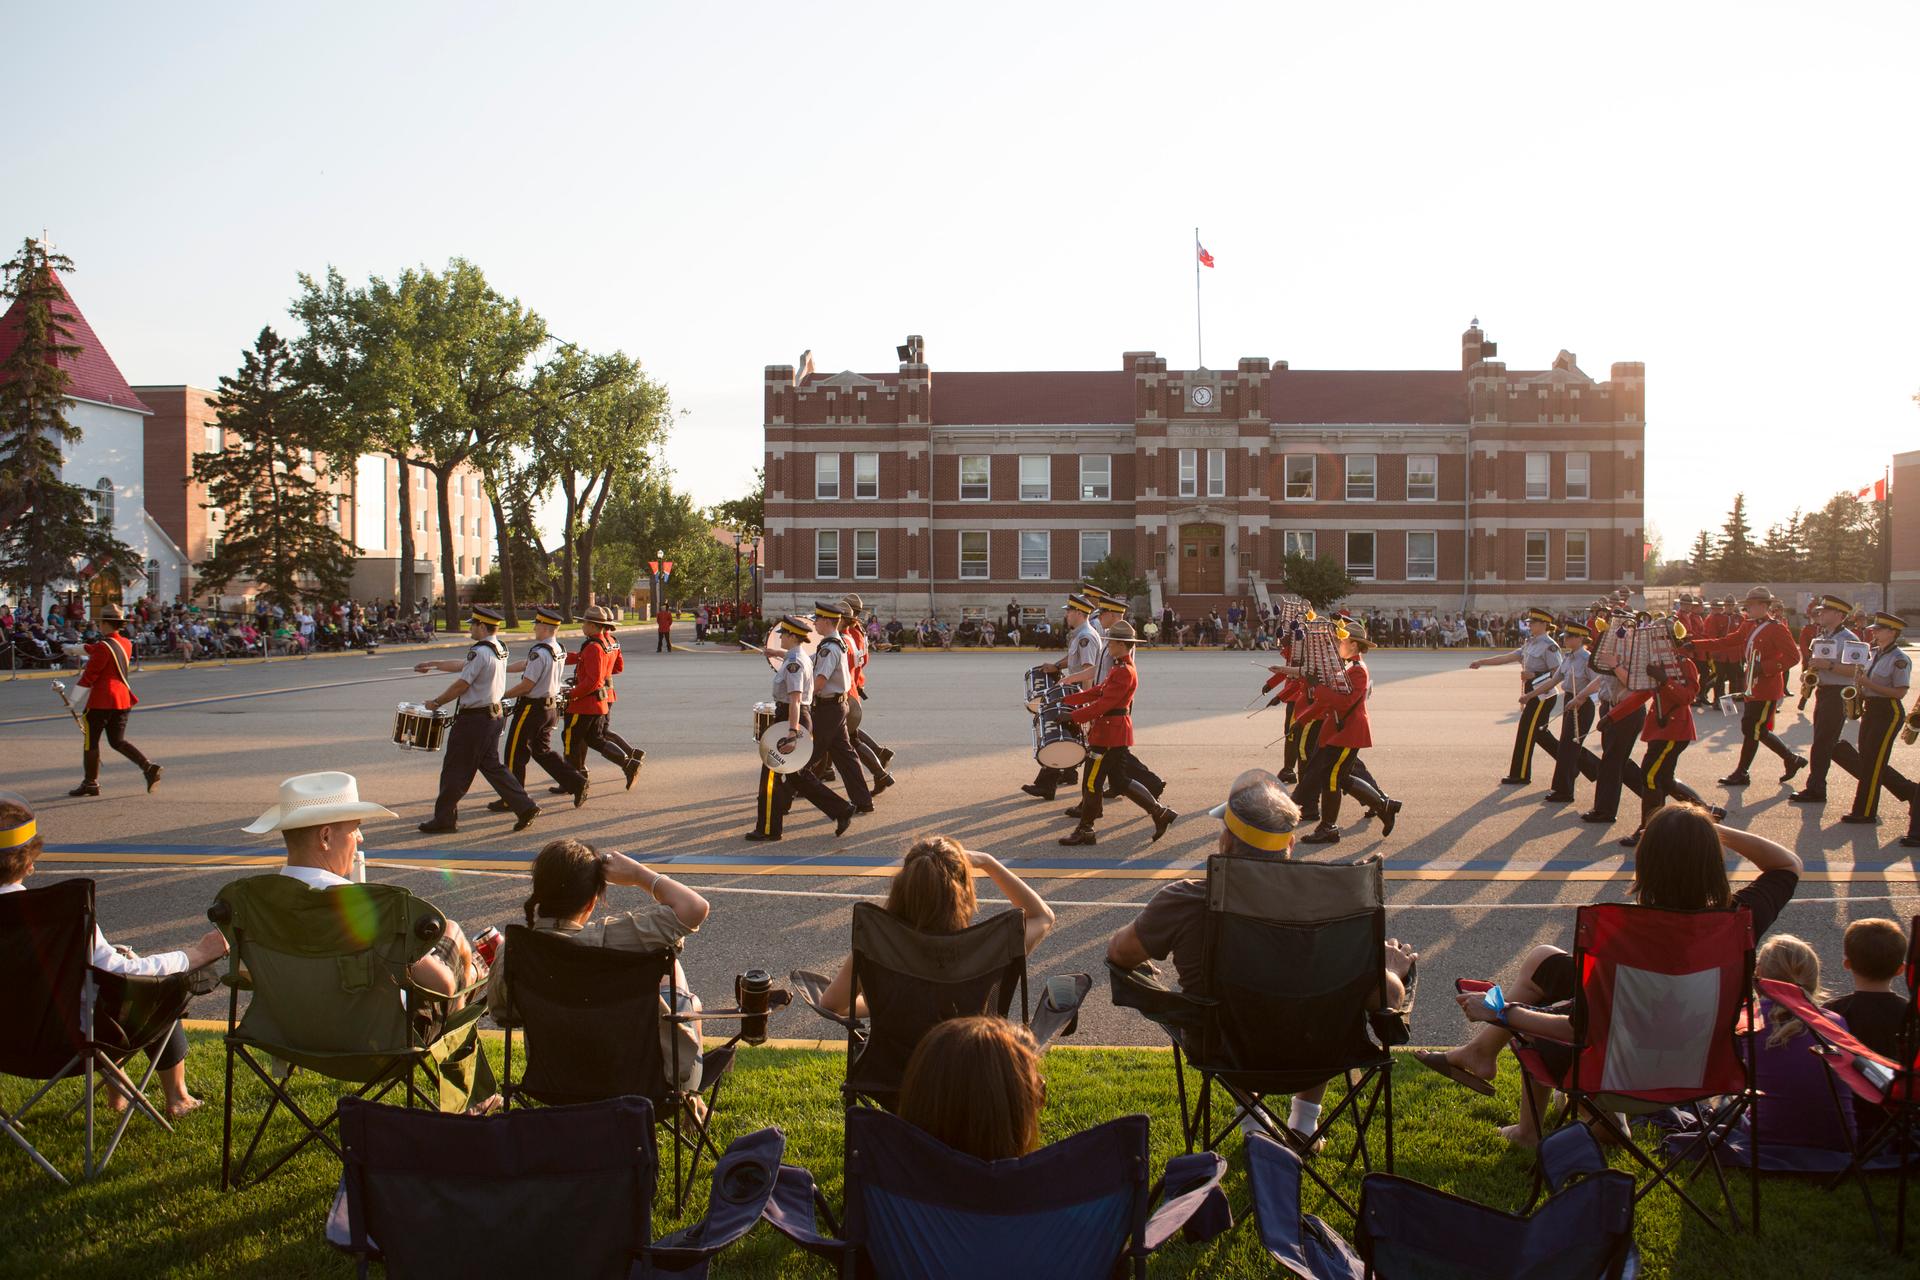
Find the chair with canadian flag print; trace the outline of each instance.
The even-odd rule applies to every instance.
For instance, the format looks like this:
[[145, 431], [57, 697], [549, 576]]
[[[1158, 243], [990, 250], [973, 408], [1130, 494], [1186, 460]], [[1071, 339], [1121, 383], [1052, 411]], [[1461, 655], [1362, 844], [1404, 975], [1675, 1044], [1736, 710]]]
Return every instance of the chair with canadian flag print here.
[[[1739, 1033], [1754, 1022], [1754, 938], [1750, 913], [1743, 908], [1689, 911], [1611, 902], [1578, 908], [1573, 959], [1578, 985], [1572, 1007], [1572, 1044], [1516, 1035], [1511, 1046], [1528, 1078], [1567, 1097], [1557, 1122], [1582, 1119], [1618, 1133], [1615, 1113], [1642, 1117], [1676, 1108], [1693, 1114], [1692, 1139], [1659, 1163], [1624, 1133], [1620, 1146], [1651, 1176], [1637, 1186], [1635, 1201], [1664, 1184], [1716, 1230], [1722, 1225], [1694, 1199], [1676, 1173], [1684, 1163], [1691, 1166], [1686, 1183], [1710, 1167], [1735, 1230], [1740, 1219], [1716, 1149], [1720, 1138], [1746, 1118], [1751, 1126], [1755, 1094], [1752, 1040]], [[1759, 1230], [1759, 1179], [1749, 1176], [1755, 1234]], [[1530, 1209], [1545, 1182], [1537, 1168]], [[1753, 1128], [1747, 1137], [1757, 1155], [1760, 1134]], [[1532, 1090], [1523, 1090], [1529, 1107], [1535, 1106]], [[1461, 982], [1463, 991], [1489, 984]]]

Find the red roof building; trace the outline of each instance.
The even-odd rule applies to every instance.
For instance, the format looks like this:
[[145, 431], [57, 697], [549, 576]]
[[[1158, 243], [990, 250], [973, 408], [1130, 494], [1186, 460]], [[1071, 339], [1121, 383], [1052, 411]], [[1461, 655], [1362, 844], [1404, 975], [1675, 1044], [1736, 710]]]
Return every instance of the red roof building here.
[[1051, 609], [1103, 557], [1124, 556], [1149, 580], [1153, 604], [1190, 614], [1281, 591], [1285, 555], [1332, 556], [1358, 583], [1359, 605], [1494, 610], [1586, 601], [1614, 586], [1638, 587], [1643, 558], [1644, 365], [1616, 362], [1607, 381], [1595, 381], [1563, 350], [1547, 370], [1509, 371], [1476, 323], [1464, 333], [1457, 370], [1295, 370], [1264, 358], [1241, 358], [1233, 370], [1175, 370], [1154, 352], [1126, 352], [1114, 371], [939, 372], [926, 362], [923, 342], [910, 337], [896, 371], [821, 375], [778, 364], [764, 371], [768, 609], [802, 606], [853, 587], [883, 612], [904, 618], [1000, 609], [1010, 600]]
[[[132, 390], [104, 345], [73, 301], [58, 273], [52, 273], [64, 304], [55, 317], [68, 332], [68, 342], [78, 347], [78, 352], [62, 353], [56, 363], [69, 374], [68, 395], [75, 400], [92, 402], [145, 414], [151, 411]], [[20, 342], [22, 300], [17, 300], [0, 319], [0, 364], [11, 357]]]

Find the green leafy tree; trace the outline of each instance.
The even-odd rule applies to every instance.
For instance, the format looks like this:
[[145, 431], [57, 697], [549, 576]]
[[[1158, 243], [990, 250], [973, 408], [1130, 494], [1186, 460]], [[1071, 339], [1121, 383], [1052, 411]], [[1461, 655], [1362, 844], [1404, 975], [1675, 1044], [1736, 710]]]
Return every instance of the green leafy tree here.
[[1878, 522], [1872, 504], [1860, 501], [1853, 493], [1837, 493], [1819, 510], [1807, 514], [1804, 520], [1806, 551], [1806, 580], [1817, 582], [1859, 582], [1876, 580], [1880, 577], [1881, 551]]
[[1733, 506], [1722, 528], [1722, 535], [1715, 563], [1715, 570], [1721, 579], [1734, 582], [1756, 581], [1762, 571], [1761, 559], [1753, 543], [1743, 493], [1736, 493]]
[[1149, 585], [1145, 577], [1137, 573], [1131, 560], [1125, 556], [1110, 555], [1095, 564], [1087, 579], [1106, 593], [1127, 599], [1138, 607], [1149, 594]]
[[1303, 597], [1319, 611], [1325, 611], [1352, 592], [1358, 585], [1341, 564], [1328, 554], [1311, 559], [1298, 552], [1285, 555], [1283, 568], [1285, 589]]
[[334, 498], [321, 487], [316, 476], [314, 446], [325, 438], [317, 404], [293, 378], [294, 354], [271, 327], [263, 328], [235, 375], [221, 377], [217, 421], [226, 441], [223, 449], [194, 456], [193, 477], [206, 485], [207, 500], [200, 505], [225, 513], [224, 534], [211, 558], [199, 567], [207, 589], [219, 593], [235, 578], [252, 578], [267, 601], [292, 608], [302, 597], [339, 598], [348, 594], [352, 549], [326, 517]]
[[735, 565], [733, 549], [715, 539], [708, 530], [702, 529], [677, 540], [666, 549], [675, 569], [666, 586], [667, 599], [689, 605], [702, 600], [732, 599]]
[[111, 525], [99, 520], [86, 490], [61, 479], [63, 448], [80, 442], [82, 431], [67, 419], [69, 375], [59, 362], [80, 352], [67, 325], [75, 318], [56, 272], [73, 270], [71, 259], [49, 252], [40, 242], [28, 237], [17, 254], [0, 267], [0, 301], [16, 300], [17, 343], [0, 368], [0, 582], [37, 607], [45, 591], [57, 582], [74, 579], [79, 564], [126, 579], [142, 570], [138, 555], [113, 535]]
[[746, 495], [719, 503], [711, 510], [714, 523], [745, 537], [764, 536], [764, 513], [765, 479], [763, 468], [756, 468], [753, 488]]

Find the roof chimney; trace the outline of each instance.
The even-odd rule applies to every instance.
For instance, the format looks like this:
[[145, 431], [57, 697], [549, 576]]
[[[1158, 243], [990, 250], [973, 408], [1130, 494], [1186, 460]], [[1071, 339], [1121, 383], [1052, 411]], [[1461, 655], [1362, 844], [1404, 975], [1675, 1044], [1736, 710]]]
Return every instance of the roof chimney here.
[[1487, 339], [1479, 326], [1477, 317], [1474, 317], [1462, 337], [1462, 371], [1470, 370], [1479, 362], [1490, 359], [1497, 354], [1497, 344]]

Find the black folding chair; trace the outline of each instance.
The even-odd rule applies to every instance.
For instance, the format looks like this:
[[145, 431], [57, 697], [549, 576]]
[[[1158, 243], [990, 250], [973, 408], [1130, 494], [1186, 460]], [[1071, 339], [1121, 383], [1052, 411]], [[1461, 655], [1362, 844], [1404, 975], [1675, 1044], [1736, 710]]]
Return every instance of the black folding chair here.
[[486, 1118], [411, 1111], [349, 1098], [339, 1104], [344, 1174], [325, 1230], [328, 1242], [353, 1254], [362, 1278], [377, 1259], [391, 1277], [544, 1276], [623, 1279], [631, 1275], [704, 1277], [711, 1258], [750, 1231], [763, 1212], [778, 1180], [785, 1139], [778, 1129], [765, 1129], [734, 1142], [716, 1166], [708, 1212], [700, 1221], [659, 1241], [651, 1241], [651, 1207], [658, 1171], [653, 1110], [645, 1098], [629, 1097]]
[[[208, 915], [230, 941], [229, 969], [222, 979], [230, 988], [220, 1189], [239, 1187], [276, 1112], [284, 1108], [304, 1133], [253, 1180], [264, 1180], [315, 1139], [341, 1154], [330, 1133], [335, 1113], [320, 1121], [308, 1115], [283, 1084], [298, 1067], [332, 1080], [358, 1085], [352, 1096], [376, 1100], [403, 1086], [409, 1105], [440, 1106], [415, 1083], [415, 1072], [446, 1085], [449, 1072], [470, 1068], [482, 1080], [489, 1074], [474, 1025], [485, 1009], [477, 1000], [453, 1010], [454, 1001], [477, 994], [480, 983], [448, 996], [419, 986], [408, 971], [445, 934], [445, 916], [400, 886], [356, 883], [317, 890], [292, 877], [268, 873], [224, 885]], [[237, 1164], [232, 1159], [236, 1061], [244, 1064], [270, 1091], [268, 1106]], [[251, 994], [243, 1017], [238, 1002], [243, 989]]]
[[907, 925], [876, 904], [862, 902], [853, 906], [850, 1009], [858, 1011], [864, 998], [866, 1016], [834, 1014], [819, 1003], [830, 979], [814, 972], [794, 971], [789, 979], [810, 1009], [847, 1030], [847, 1070], [841, 1093], [850, 1106], [866, 1100], [893, 1111], [910, 1056], [922, 1037], [938, 1023], [957, 1017], [983, 1015], [1008, 1018], [1017, 993], [1020, 1023], [1027, 1026], [1042, 1049], [1055, 1036], [1074, 1033], [1079, 1006], [1092, 984], [1087, 974], [1068, 974], [1048, 980], [1039, 1007], [1029, 1015], [1024, 913], [1011, 909], [952, 934], [926, 933]]
[[[1378, 856], [1353, 864], [1298, 862], [1266, 855], [1214, 854], [1208, 859], [1206, 924], [1203, 961], [1207, 995], [1200, 996], [1162, 986], [1146, 969], [1129, 971], [1109, 965], [1114, 1004], [1141, 1012], [1170, 1035], [1186, 1148], [1213, 1151], [1248, 1116], [1274, 1138], [1308, 1155], [1344, 1115], [1352, 1119], [1356, 1138], [1343, 1163], [1374, 1167], [1368, 1132], [1377, 1117], [1383, 1128], [1382, 1168], [1393, 1171], [1391, 1046], [1406, 1043], [1414, 997], [1414, 975], [1409, 974], [1404, 998], [1396, 1009], [1375, 1008], [1386, 988], [1384, 880]], [[1302, 1137], [1265, 1105], [1267, 1095], [1299, 1093], [1338, 1077], [1346, 1090], [1338, 1102], [1324, 1109], [1315, 1133]], [[1351, 1216], [1359, 1210], [1310, 1162], [1306, 1173]], [[1216, 1085], [1229, 1097], [1232, 1111], [1216, 1126], [1212, 1095]], [[1190, 1097], [1185, 1075], [1190, 1064], [1201, 1076], [1198, 1093]]]
[[[724, 1008], [682, 1014], [661, 1009], [662, 983], [672, 983], [674, 951], [633, 952], [576, 943], [517, 924], [507, 928], [502, 976], [512, 1014], [497, 1020], [506, 1028], [504, 1099], [509, 1110], [517, 1101], [562, 1106], [631, 1095], [647, 1099], [674, 1139], [674, 1204], [679, 1211], [704, 1153], [719, 1157], [710, 1131], [722, 1086], [734, 1062], [740, 1033], [702, 1053], [700, 1088], [683, 1092], [680, 1037], [670, 1036], [670, 1054], [662, 1056], [660, 1026], [742, 1017], [740, 1010]], [[524, 1041], [525, 1064], [521, 1080], [513, 1080], [515, 1030]], [[673, 1008], [680, 1007], [679, 991], [674, 988]]]
[[[192, 999], [193, 974], [143, 978], [116, 974], [90, 965], [96, 920], [93, 880], [75, 879], [0, 896], [0, 972], [8, 976], [0, 991], [0, 1074], [45, 1082], [12, 1113], [0, 1107], [0, 1130], [20, 1146], [40, 1169], [67, 1186], [67, 1179], [21, 1130], [29, 1112], [63, 1079], [79, 1076], [84, 1089], [78, 1108], [86, 1113], [82, 1178], [92, 1178], [106, 1167], [136, 1113], [172, 1132], [172, 1125], [144, 1096], [155, 1070], [151, 1052], [145, 1076], [135, 1085], [122, 1066], [138, 1049], [156, 1050]], [[96, 1160], [95, 1072], [130, 1103]]]

